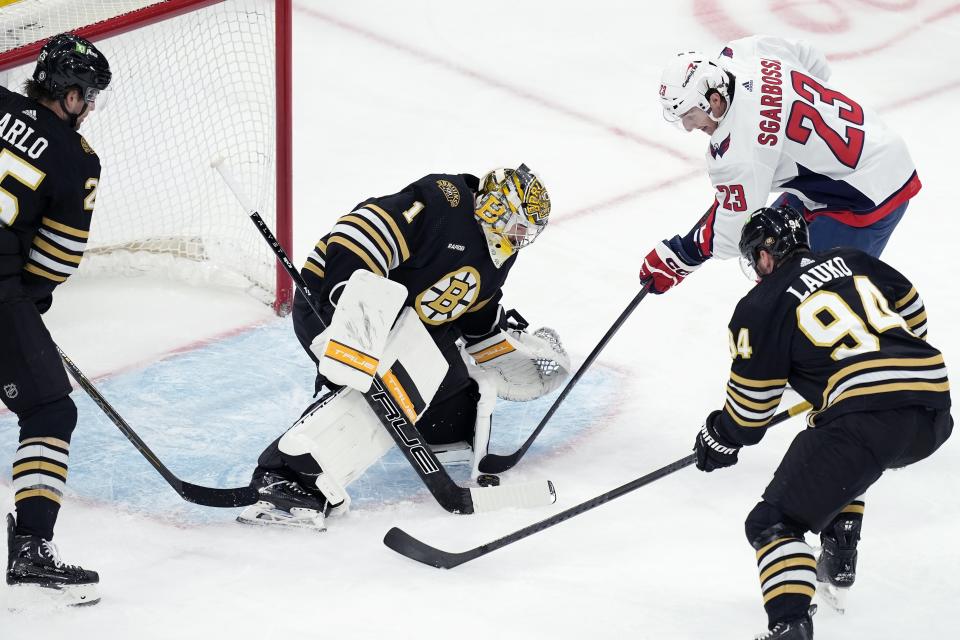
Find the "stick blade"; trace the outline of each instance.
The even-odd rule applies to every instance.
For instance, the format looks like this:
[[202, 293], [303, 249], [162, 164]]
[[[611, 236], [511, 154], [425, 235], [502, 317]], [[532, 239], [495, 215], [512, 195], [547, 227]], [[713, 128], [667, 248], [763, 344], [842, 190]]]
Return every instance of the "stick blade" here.
[[479, 470], [484, 473], [497, 474], [503, 473], [508, 470], [514, 467], [519, 460], [520, 456], [516, 454], [506, 455], [488, 454], [481, 459], [478, 466]]
[[196, 485], [183, 481], [177, 492], [187, 501], [203, 506], [225, 508], [241, 507], [252, 505], [258, 501], [258, 492], [250, 486], [231, 488], [213, 488]]
[[383, 541], [386, 546], [398, 553], [411, 559], [436, 568], [450, 569], [476, 557], [469, 552], [452, 553], [441, 550], [424, 543], [397, 527], [393, 527], [385, 535]]

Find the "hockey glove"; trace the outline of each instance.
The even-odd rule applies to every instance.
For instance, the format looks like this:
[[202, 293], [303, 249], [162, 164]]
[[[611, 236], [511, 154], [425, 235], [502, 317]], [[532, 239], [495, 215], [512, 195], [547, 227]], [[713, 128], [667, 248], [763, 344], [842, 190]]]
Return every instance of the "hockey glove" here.
[[710, 472], [716, 469], [732, 466], [738, 462], [738, 452], [741, 447], [727, 442], [717, 431], [715, 425], [721, 411], [715, 410], [709, 414], [696, 439], [694, 450], [696, 454], [696, 467], [704, 472]]
[[642, 284], [649, 284], [650, 292], [656, 294], [661, 294], [678, 284], [701, 265], [689, 264], [672, 249], [667, 240], [658, 243], [645, 257], [639, 276]]

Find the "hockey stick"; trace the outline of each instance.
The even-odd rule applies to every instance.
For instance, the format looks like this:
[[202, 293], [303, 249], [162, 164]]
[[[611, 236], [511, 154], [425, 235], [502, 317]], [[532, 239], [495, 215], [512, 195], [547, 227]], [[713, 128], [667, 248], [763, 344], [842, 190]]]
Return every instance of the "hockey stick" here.
[[649, 292], [649, 286], [645, 286], [632, 300], [604, 335], [559, 395], [531, 434], [519, 449], [508, 455], [488, 454], [482, 458], [478, 466], [480, 472], [496, 474], [502, 473], [514, 467], [525, 454], [544, 427], [572, 389], [586, 372], [613, 336]]
[[77, 366], [61, 349], [57, 347], [60, 356], [69, 373], [78, 384], [146, 459], [184, 500], [197, 504], [210, 507], [240, 507], [254, 504], [258, 499], [257, 491], [248, 486], [228, 489], [212, 488], [191, 484], [180, 479], [167, 468], [130, 426], [98, 391]]
[[[550, 480], [511, 485], [470, 488], [461, 487], [454, 482], [438, 460], [417, 428], [397, 406], [379, 374], [375, 374], [371, 389], [362, 395], [424, 484], [442, 507], [453, 514], [469, 514], [509, 507], [531, 507], [551, 504], [556, 501], [556, 493]], [[255, 225], [272, 250], [302, 296], [319, 320], [324, 325], [318, 304], [302, 276], [295, 268], [283, 248], [259, 213], [245, 201], [240, 188], [222, 166], [223, 158], [218, 158], [211, 163]]]
[[[600, 495], [543, 520], [490, 542], [462, 552], [450, 552], [441, 550], [422, 542], [397, 527], [391, 528], [384, 537], [384, 544], [398, 553], [416, 561], [438, 568], [449, 569], [470, 561], [560, 523], [624, 495], [695, 463], [697, 455], [691, 454], [608, 492]], [[774, 416], [770, 422], [770, 427], [809, 409], [811, 404], [802, 402]]]

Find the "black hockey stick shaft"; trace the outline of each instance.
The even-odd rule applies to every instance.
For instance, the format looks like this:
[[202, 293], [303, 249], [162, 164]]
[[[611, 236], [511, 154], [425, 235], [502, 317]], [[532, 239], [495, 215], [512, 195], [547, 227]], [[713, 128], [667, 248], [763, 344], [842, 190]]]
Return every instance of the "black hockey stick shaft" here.
[[103, 396], [77, 366], [61, 349], [57, 347], [60, 356], [71, 376], [93, 401], [118, 428], [121, 432], [182, 498], [189, 502], [210, 507], [238, 507], [253, 504], [258, 500], [257, 492], [249, 486], [227, 489], [206, 487], [192, 484], [181, 480], [166, 467], [134, 430]]
[[[402, 555], [433, 567], [449, 569], [470, 561], [558, 524], [629, 493], [695, 463], [697, 455], [691, 454], [685, 457], [603, 494], [595, 497], [550, 517], [490, 542], [463, 552], [447, 552], [428, 545], [410, 535], [398, 527], [391, 528], [384, 537], [384, 544]], [[774, 416], [770, 422], [770, 427], [811, 408], [809, 403], [803, 402]]]
[[538, 425], [519, 449], [508, 455], [488, 454], [482, 458], [478, 466], [480, 472], [496, 474], [502, 473], [514, 467], [525, 454], [569, 393], [594, 362], [601, 352], [648, 293], [650, 286], [645, 286], [631, 301], [594, 348], [545, 414]]
[[[474, 512], [473, 499], [470, 490], [456, 484], [442, 466], [416, 427], [399, 409], [388, 393], [380, 375], [375, 373], [370, 391], [363, 393], [364, 398], [422, 481], [440, 505], [450, 513], [469, 514]], [[223, 170], [220, 161], [215, 161], [213, 165], [241, 204], [308, 305], [324, 327], [326, 326], [319, 307], [306, 282], [291, 262], [284, 249], [258, 211], [248, 205], [241, 196], [239, 188]]]

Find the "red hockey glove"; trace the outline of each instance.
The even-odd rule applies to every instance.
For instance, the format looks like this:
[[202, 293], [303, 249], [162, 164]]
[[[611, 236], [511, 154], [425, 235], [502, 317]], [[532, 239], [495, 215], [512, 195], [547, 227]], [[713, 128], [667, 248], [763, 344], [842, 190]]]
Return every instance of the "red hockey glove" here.
[[710, 472], [716, 469], [732, 466], [738, 462], [738, 453], [741, 447], [727, 442], [716, 430], [715, 423], [722, 411], [717, 410], [709, 414], [699, 432], [695, 442], [696, 464], [697, 468], [703, 471]]
[[662, 294], [672, 287], [678, 284], [701, 265], [689, 265], [672, 250], [665, 240], [655, 246], [645, 258], [639, 274], [640, 279], [643, 284], [649, 283], [650, 292], [656, 294]]

